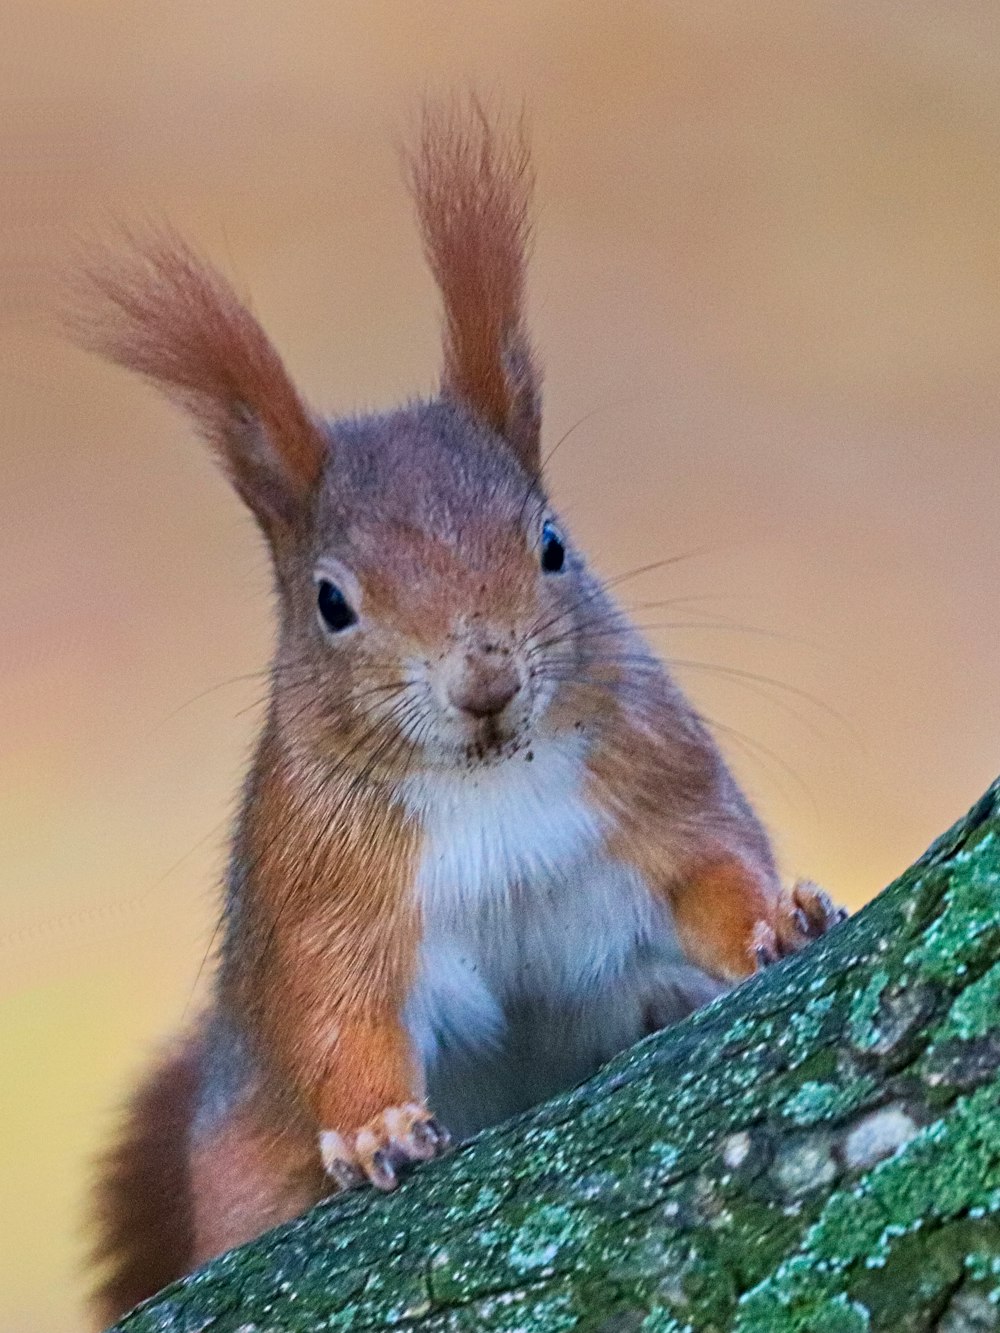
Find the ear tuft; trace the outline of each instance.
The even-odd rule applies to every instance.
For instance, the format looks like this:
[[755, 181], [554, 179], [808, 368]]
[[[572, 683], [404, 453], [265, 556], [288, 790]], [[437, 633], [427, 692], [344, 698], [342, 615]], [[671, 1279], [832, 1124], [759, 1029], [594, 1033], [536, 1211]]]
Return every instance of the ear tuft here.
[[460, 401], [503, 436], [532, 476], [540, 471], [540, 380], [523, 317], [525, 274], [531, 234], [530, 209], [534, 178], [522, 121], [508, 131], [501, 128], [474, 98], [468, 106], [425, 107], [420, 135], [405, 159], [429, 265], [442, 294], [444, 312], [444, 347], [443, 394]]
[[81, 299], [69, 322], [78, 343], [145, 377], [188, 410], [240, 494], [268, 533], [278, 524], [293, 522], [298, 507], [319, 479], [328, 445], [319, 427], [305, 407], [274, 348], [257, 321], [221, 274], [170, 231], [156, 231], [137, 239], [130, 236], [122, 255], [101, 254], [87, 264], [77, 289]]

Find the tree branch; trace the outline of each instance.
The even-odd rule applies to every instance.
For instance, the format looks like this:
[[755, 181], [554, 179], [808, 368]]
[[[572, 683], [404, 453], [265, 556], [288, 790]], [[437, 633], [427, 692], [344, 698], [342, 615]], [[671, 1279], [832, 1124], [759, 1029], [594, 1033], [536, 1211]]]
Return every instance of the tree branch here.
[[359, 1192], [330, 1201], [170, 1287], [117, 1325], [121, 1333], [314, 1333], [318, 1330], [412, 1330], [416, 1333], [560, 1333], [571, 1330], [619, 1333], [839, 1333], [991, 1330], [1000, 1324], [1000, 781], [959, 824], [877, 899], [805, 954], [777, 965], [684, 1022], [637, 1045], [579, 1088], [476, 1138], [440, 1162], [418, 1169], [392, 1197]]

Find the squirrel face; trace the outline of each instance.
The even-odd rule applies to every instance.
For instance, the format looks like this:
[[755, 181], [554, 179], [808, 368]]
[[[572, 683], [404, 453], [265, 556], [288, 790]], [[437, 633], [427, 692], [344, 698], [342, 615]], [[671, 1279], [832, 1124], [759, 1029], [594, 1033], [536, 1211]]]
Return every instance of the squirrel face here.
[[152, 233], [127, 254], [91, 269], [89, 301], [78, 328], [82, 341], [141, 374], [186, 408], [265, 535], [273, 555], [281, 620], [270, 720], [298, 755], [361, 779], [396, 778], [417, 766], [477, 766], [522, 753], [529, 758], [534, 737], [579, 727], [601, 707], [591, 689], [634, 661], [621, 619], [592, 578], [552, 512], [542, 483], [540, 380], [523, 314], [532, 174], [521, 127], [504, 135], [476, 103], [468, 115], [458, 108], [429, 111], [406, 162], [426, 255], [443, 304], [443, 363], [439, 396], [389, 413], [324, 423], [306, 405], [261, 326], [223, 277], [170, 232]]
[[469, 768], [528, 753], [535, 737], [563, 726], [552, 705], [567, 694], [584, 663], [574, 629], [591, 595], [590, 580], [537, 480], [485, 426], [456, 404], [433, 401], [374, 419], [332, 424], [333, 446], [319, 490], [313, 532], [281, 560], [285, 612], [274, 691], [278, 716], [308, 754], [389, 777], [428, 766]]

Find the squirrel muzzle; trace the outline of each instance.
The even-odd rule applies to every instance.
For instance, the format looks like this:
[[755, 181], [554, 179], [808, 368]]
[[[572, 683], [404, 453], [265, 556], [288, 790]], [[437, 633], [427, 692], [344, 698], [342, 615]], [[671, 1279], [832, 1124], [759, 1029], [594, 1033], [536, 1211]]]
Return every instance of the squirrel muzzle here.
[[511, 648], [502, 644], [496, 639], [482, 638], [455, 654], [446, 665], [445, 682], [445, 695], [449, 705], [466, 716], [477, 721], [490, 718], [498, 718], [519, 695], [523, 687], [521, 671]]

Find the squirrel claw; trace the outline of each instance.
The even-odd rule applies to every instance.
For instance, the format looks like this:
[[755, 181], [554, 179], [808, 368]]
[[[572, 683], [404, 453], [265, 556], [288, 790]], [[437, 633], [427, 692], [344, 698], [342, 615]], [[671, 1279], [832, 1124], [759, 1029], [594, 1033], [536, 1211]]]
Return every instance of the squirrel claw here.
[[330, 1157], [329, 1161], [324, 1153], [324, 1168], [337, 1187], [337, 1192], [344, 1192], [355, 1188], [364, 1183], [365, 1177], [360, 1168], [353, 1163], [343, 1159]]
[[413, 1102], [402, 1106], [388, 1108], [354, 1133], [342, 1134], [335, 1131], [323, 1131], [319, 1137], [320, 1154], [325, 1171], [340, 1191], [352, 1189], [366, 1182], [383, 1191], [391, 1191], [398, 1185], [401, 1170], [415, 1162], [428, 1160], [443, 1153], [450, 1144], [450, 1136], [425, 1108]]
[[754, 929], [751, 941], [751, 952], [758, 971], [762, 970], [777, 961], [782, 956], [778, 937], [773, 927], [763, 921], [758, 921]]
[[787, 892], [782, 893], [773, 925], [759, 920], [754, 929], [750, 943], [750, 950], [755, 970], [759, 971], [786, 956], [799, 952], [847, 917], [847, 911], [836, 905], [827, 893], [813, 882], [800, 880]]
[[434, 1118], [430, 1117], [413, 1125], [409, 1135], [410, 1155], [417, 1160], [427, 1160], [444, 1151], [450, 1145], [450, 1135]]
[[389, 1191], [395, 1188], [398, 1183], [398, 1179], [393, 1160], [389, 1151], [385, 1149], [378, 1149], [371, 1156], [371, 1162], [368, 1169], [371, 1183], [381, 1190]]
[[791, 896], [798, 912], [802, 914], [808, 924], [806, 932], [810, 938], [816, 938], [847, 917], [847, 910], [836, 905], [827, 892], [811, 881], [799, 880], [793, 887]]

